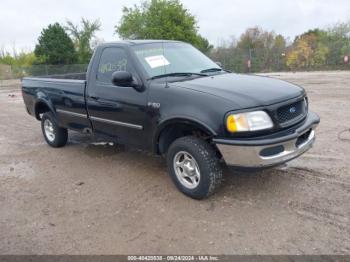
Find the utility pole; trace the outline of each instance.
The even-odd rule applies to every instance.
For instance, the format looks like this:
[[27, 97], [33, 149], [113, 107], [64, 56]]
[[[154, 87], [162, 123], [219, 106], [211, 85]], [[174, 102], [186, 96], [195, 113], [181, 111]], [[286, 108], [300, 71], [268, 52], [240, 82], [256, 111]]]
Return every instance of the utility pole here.
[[250, 47], [249, 48], [249, 59], [247, 63], [249, 73], [251, 73], [252, 59], [252, 51]]

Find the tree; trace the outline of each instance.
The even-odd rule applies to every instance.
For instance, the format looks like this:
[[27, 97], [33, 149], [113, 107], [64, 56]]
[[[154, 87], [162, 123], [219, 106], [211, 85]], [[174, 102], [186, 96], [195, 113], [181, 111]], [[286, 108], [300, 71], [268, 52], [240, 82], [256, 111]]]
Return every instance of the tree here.
[[90, 61], [93, 51], [92, 47], [96, 32], [101, 30], [101, 24], [99, 20], [96, 20], [92, 22], [86, 19], [82, 18], [81, 23], [82, 27], [80, 29], [78, 25], [73, 24], [71, 21], [67, 21], [67, 25], [65, 29], [72, 37], [77, 51], [78, 61], [79, 63], [86, 64]]
[[312, 60], [312, 65], [318, 67], [325, 65], [326, 65], [328, 56], [330, 51], [328, 47], [322, 43], [318, 43], [313, 55]]
[[198, 35], [198, 40], [196, 42], [198, 43], [193, 43], [198, 49], [205, 53], [209, 53], [213, 47], [206, 38], [205, 38], [199, 34]]
[[198, 26], [195, 17], [177, 0], [151, 0], [142, 3], [140, 6], [135, 5], [133, 8], [124, 7], [122, 19], [116, 27], [116, 31], [122, 39], [157, 39], [178, 40], [188, 42], [192, 44], [204, 52], [208, 52], [212, 47], [207, 40], [198, 33]]
[[329, 53], [328, 64], [331, 65], [338, 65], [343, 63], [343, 59], [344, 55], [350, 55], [350, 22], [346, 23], [340, 23], [336, 24], [327, 30], [327, 41], [329, 49]]
[[38, 63], [47, 64], [71, 64], [76, 62], [76, 53], [74, 48], [74, 44], [64, 29], [58, 22], [54, 24], [49, 26], [41, 32], [41, 36], [39, 38], [34, 52], [38, 59]]
[[281, 35], [277, 35], [272, 31], [266, 31], [259, 27], [255, 27], [251, 28], [248, 28], [241, 36], [237, 44], [237, 48], [241, 50], [245, 57], [245, 62], [250, 58], [252, 65], [252, 71], [270, 71], [276, 69], [281, 69], [281, 63], [282, 55], [285, 51], [286, 46], [286, 42], [285, 38]]
[[298, 68], [304, 68], [310, 65], [310, 59], [312, 54], [312, 50], [310, 46], [309, 45], [307, 40], [303, 38], [301, 38], [295, 43], [293, 48], [288, 54], [286, 64], [287, 62], [287, 66], [293, 69]]
[[8, 52], [3, 48], [0, 51], [0, 64], [10, 65], [14, 65], [16, 61], [14, 57]]
[[275, 37], [273, 46], [272, 47], [272, 56], [273, 62], [272, 62], [275, 67], [276, 70], [280, 71], [284, 69], [285, 61], [285, 55], [287, 47], [286, 39], [281, 35], [280, 34]]
[[327, 32], [319, 29], [314, 29], [307, 32], [301, 35], [296, 37], [292, 48], [287, 57], [287, 66], [294, 69], [298, 68], [317, 67], [326, 66], [329, 53], [329, 49], [327, 46]]

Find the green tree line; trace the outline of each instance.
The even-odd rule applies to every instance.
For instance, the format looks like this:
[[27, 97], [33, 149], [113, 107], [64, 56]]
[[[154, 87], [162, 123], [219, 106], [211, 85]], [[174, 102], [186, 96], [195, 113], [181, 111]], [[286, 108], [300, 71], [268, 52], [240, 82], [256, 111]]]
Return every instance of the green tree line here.
[[[257, 26], [248, 29], [238, 38], [232, 37], [229, 41], [224, 41], [215, 47], [203, 36], [199, 32], [198, 20], [183, 5], [179, 0], [147, 0], [131, 7], [124, 7], [121, 19], [116, 23], [115, 32], [121, 39], [163, 39], [184, 41], [190, 43], [215, 60], [222, 63], [225, 69], [237, 72], [250, 72], [321, 69], [350, 69], [349, 65], [344, 58], [350, 55], [350, 22], [337, 24], [325, 29], [313, 29], [299, 35], [292, 41], [284, 36], [271, 31], [267, 31]], [[36, 47], [33, 52], [22, 52], [10, 54], [4, 50], [0, 51], [0, 64], [28, 67], [32, 65], [54, 65], [87, 64], [91, 58], [94, 48], [99, 41], [96, 37], [96, 33], [101, 30], [101, 24], [99, 20], [92, 21], [82, 18], [79, 24], [68, 21], [63, 25], [58, 23], [52, 24], [43, 29], [37, 41]]]
[[3, 49], [0, 52], [0, 64], [22, 67], [29, 67], [33, 65], [58, 65], [81, 64], [88, 64], [93, 52], [94, 45], [96, 44], [95, 34], [102, 28], [99, 20], [92, 21], [82, 18], [80, 25], [76, 25], [72, 22], [68, 20], [66, 24], [62, 26], [58, 23], [51, 24], [47, 27], [43, 29], [37, 41], [37, 43], [33, 52], [24, 52], [26, 51], [17, 52], [14, 47], [14, 51], [13, 54]]
[[211, 51], [210, 55], [213, 59], [221, 62], [225, 68], [238, 72], [260, 72], [298, 70], [344, 69], [350, 69], [349, 63], [346, 59], [350, 54], [350, 22], [346, 23], [338, 23], [326, 29], [316, 29], [310, 30], [298, 36], [292, 42], [282, 35], [278, 35], [271, 31], [266, 31], [259, 27], [248, 28], [240, 37], [238, 40], [232, 39], [223, 43]]

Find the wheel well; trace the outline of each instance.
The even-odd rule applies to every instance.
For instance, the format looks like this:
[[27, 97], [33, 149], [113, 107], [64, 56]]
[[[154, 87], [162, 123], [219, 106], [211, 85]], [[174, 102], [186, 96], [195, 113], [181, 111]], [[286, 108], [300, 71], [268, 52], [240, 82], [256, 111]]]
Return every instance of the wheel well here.
[[181, 137], [188, 136], [195, 136], [205, 140], [209, 140], [213, 137], [212, 136], [209, 131], [208, 131], [204, 128], [203, 128], [198, 125], [190, 123], [174, 123], [166, 126], [161, 132], [158, 138], [157, 149], [157, 153], [162, 155], [166, 153], [172, 143], [177, 139]]
[[51, 110], [47, 104], [43, 102], [38, 102], [35, 107], [35, 116], [37, 120], [41, 120], [41, 116], [43, 113], [50, 112]]

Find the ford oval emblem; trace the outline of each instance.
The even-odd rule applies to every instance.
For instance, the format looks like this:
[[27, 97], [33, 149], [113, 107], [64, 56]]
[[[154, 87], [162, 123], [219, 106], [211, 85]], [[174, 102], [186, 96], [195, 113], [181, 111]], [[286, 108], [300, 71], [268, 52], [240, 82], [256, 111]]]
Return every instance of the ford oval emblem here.
[[296, 113], [297, 109], [296, 111], [296, 107], [291, 107], [289, 110], [290, 113], [292, 114]]

